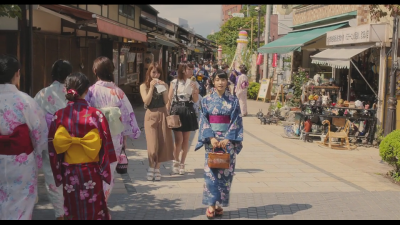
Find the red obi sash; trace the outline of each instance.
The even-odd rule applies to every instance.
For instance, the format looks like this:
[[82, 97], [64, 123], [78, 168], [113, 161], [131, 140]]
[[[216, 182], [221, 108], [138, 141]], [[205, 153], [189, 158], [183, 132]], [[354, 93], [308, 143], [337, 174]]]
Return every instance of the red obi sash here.
[[230, 122], [230, 116], [222, 115], [209, 115], [209, 122], [212, 123], [225, 123], [229, 124]]
[[30, 132], [29, 128], [26, 124], [22, 124], [18, 126], [17, 126], [12, 133], [13, 134], [7, 135], [0, 135], [0, 155], [19, 155], [23, 153], [25, 153], [28, 155], [33, 152], [33, 147], [30, 136]]

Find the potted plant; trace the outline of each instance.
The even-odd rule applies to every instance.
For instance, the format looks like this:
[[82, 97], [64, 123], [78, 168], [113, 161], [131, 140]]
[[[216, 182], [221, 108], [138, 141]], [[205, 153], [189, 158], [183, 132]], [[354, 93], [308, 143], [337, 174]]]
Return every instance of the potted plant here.
[[293, 98], [295, 103], [300, 103], [300, 99], [302, 94], [302, 88], [304, 84], [308, 81], [309, 77], [308, 72], [306, 72], [304, 68], [299, 67], [297, 72], [293, 72], [293, 77], [292, 81], [294, 86], [293, 89], [294, 89], [293, 96], [294, 94]]
[[400, 160], [399, 162], [400, 154], [400, 130], [394, 130], [386, 136], [384, 137], [379, 146], [379, 153], [382, 158], [382, 160], [386, 162], [390, 165], [394, 167], [394, 169], [388, 172], [387, 176], [388, 175], [396, 181], [400, 181]]

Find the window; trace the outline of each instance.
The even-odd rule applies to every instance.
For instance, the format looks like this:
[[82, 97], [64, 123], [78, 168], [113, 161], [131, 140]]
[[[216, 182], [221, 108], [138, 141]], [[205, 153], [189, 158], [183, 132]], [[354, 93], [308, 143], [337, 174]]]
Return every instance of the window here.
[[134, 18], [135, 16], [135, 10], [133, 6], [129, 5], [119, 5], [119, 14], [127, 17], [132, 19], [136, 19]]

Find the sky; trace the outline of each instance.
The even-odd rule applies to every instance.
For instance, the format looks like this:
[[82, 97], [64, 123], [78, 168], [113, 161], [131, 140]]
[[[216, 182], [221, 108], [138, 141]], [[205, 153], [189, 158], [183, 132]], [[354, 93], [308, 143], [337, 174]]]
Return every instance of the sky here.
[[221, 5], [195, 5], [189, 4], [191, 5], [150, 5], [154, 8], [159, 12], [158, 16], [169, 20], [178, 17], [187, 20], [190, 27], [193, 27], [196, 33], [201, 35], [206, 38], [212, 31], [216, 32], [219, 31], [221, 20]]

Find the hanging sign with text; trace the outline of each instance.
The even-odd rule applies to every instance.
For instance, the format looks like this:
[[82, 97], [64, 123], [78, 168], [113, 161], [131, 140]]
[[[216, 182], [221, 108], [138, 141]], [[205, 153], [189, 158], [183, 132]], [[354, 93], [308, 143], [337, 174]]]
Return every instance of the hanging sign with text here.
[[354, 27], [350, 27], [327, 32], [326, 41], [327, 46], [335, 45], [350, 44], [362, 43], [373, 42], [389, 42], [389, 30], [387, 24], [366, 24]]

